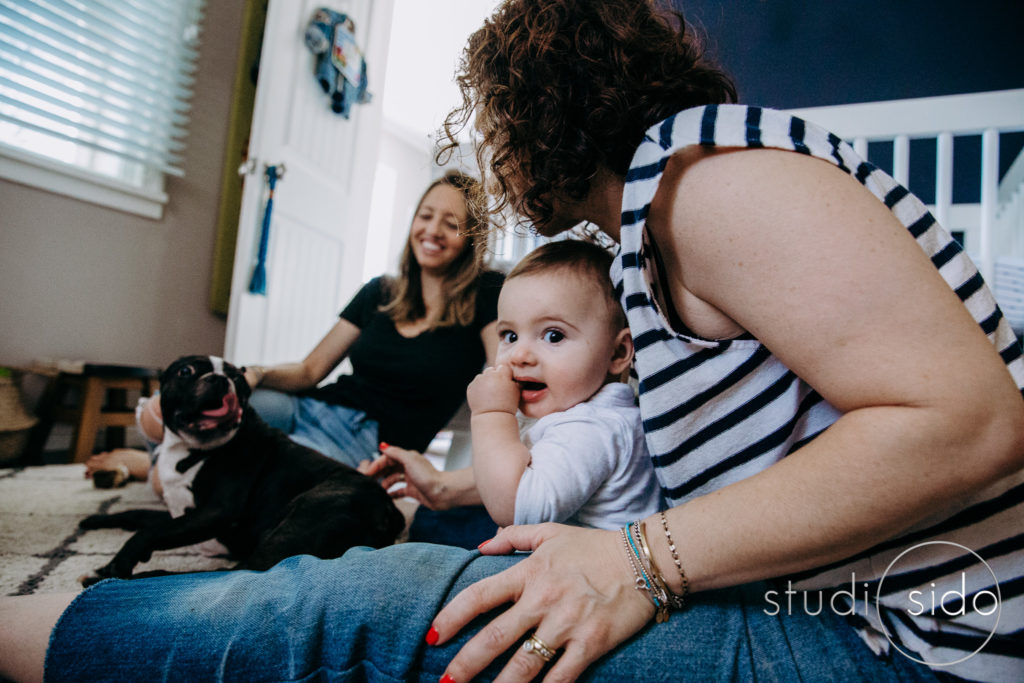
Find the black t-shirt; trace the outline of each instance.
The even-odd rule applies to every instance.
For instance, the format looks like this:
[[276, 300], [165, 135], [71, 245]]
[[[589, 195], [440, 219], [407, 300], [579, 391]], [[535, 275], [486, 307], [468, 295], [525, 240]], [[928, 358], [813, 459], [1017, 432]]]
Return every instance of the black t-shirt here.
[[352, 364], [353, 374], [340, 376], [335, 383], [312, 390], [308, 395], [323, 401], [363, 411], [379, 423], [379, 439], [392, 445], [423, 452], [434, 437], [449, 421], [464, 401], [467, 386], [483, 368], [486, 358], [480, 330], [496, 319], [497, 299], [504, 276], [496, 272], [484, 272], [478, 280], [475, 318], [469, 326], [439, 327], [409, 339], [400, 335], [390, 317], [378, 308], [388, 300], [386, 279], [378, 277], [364, 285], [339, 316], [359, 327], [361, 333], [351, 348], [348, 356]]

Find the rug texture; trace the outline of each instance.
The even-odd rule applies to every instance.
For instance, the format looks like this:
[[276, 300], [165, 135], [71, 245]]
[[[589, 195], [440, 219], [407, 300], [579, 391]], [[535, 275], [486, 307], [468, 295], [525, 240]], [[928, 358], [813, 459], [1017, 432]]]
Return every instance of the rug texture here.
[[[70, 464], [0, 470], [0, 595], [24, 595], [39, 592], [43, 593], [77, 591], [81, 589], [78, 578], [106, 564], [130, 536], [130, 532], [114, 529], [82, 530], [77, 527], [79, 521], [90, 514], [113, 512], [137, 508], [163, 509], [163, 505], [146, 483], [132, 481], [122, 488], [98, 489], [84, 476], [85, 464]], [[213, 558], [202, 555], [194, 546], [155, 553], [149, 562], [138, 565], [136, 571], [160, 569], [175, 571], [205, 571], [228, 567], [233, 563], [225, 558]]]

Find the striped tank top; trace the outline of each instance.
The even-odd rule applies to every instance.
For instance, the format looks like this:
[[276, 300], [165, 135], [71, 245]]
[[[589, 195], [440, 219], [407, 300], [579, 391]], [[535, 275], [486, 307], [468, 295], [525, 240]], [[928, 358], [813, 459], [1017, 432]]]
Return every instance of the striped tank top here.
[[[1019, 343], [973, 263], [916, 197], [879, 169], [859, 157], [847, 143], [813, 124], [777, 111], [739, 105], [712, 105], [683, 111], [649, 129], [633, 158], [624, 189], [620, 247], [611, 271], [635, 341], [640, 407], [649, 448], [662, 491], [670, 505], [676, 505], [759, 472], [807, 443], [838, 419], [840, 413], [752, 336], [712, 342], [672, 328], [658, 306], [658, 260], [644, 228], [651, 201], [670, 155], [688, 145], [784, 149], [825, 159], [852, 175], [890, 209], [913, 236], [998, 350], [1019, 387], [1024, 387], [1024, 364]], [[959, 513], [945, 519], [931, 519], [908, 532], [838, 563], [775, 581], [781, 590], [766, 596], [766, 613], [832, 610], [848, 619], [876, 654], [899, 652], [947, 673], [974, 680], [1024, 680], [1024, 472], [1018, 472], [976, 495]]]

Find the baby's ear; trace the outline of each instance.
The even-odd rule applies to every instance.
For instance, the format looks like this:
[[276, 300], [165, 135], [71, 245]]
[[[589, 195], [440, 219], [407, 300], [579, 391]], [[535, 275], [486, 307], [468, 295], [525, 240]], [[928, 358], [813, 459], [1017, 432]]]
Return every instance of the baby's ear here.
[[624, 381], [631, 366], [634, 354], [634, 347], [629, 328], [627, 327], [619, 331], [615, 338], [612, 356], [610, 360], [609, 368], [608, 372], [610, 376], [618, 377], [620, 381]]

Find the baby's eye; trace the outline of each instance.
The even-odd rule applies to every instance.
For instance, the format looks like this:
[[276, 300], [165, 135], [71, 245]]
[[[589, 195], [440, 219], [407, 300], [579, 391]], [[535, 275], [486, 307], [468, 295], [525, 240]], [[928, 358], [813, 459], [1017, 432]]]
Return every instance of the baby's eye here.
[[511, 344], [516, 342], [518, 338], [516, 332], [509, 330], [504, 331], [500, 332], [500, 339], [502, 342]]
[[560, 330], [546, 330], [543, 335], [543, 339], [547, 342], [552, 344], [556, 344], [563, 340], [565, 336]]

